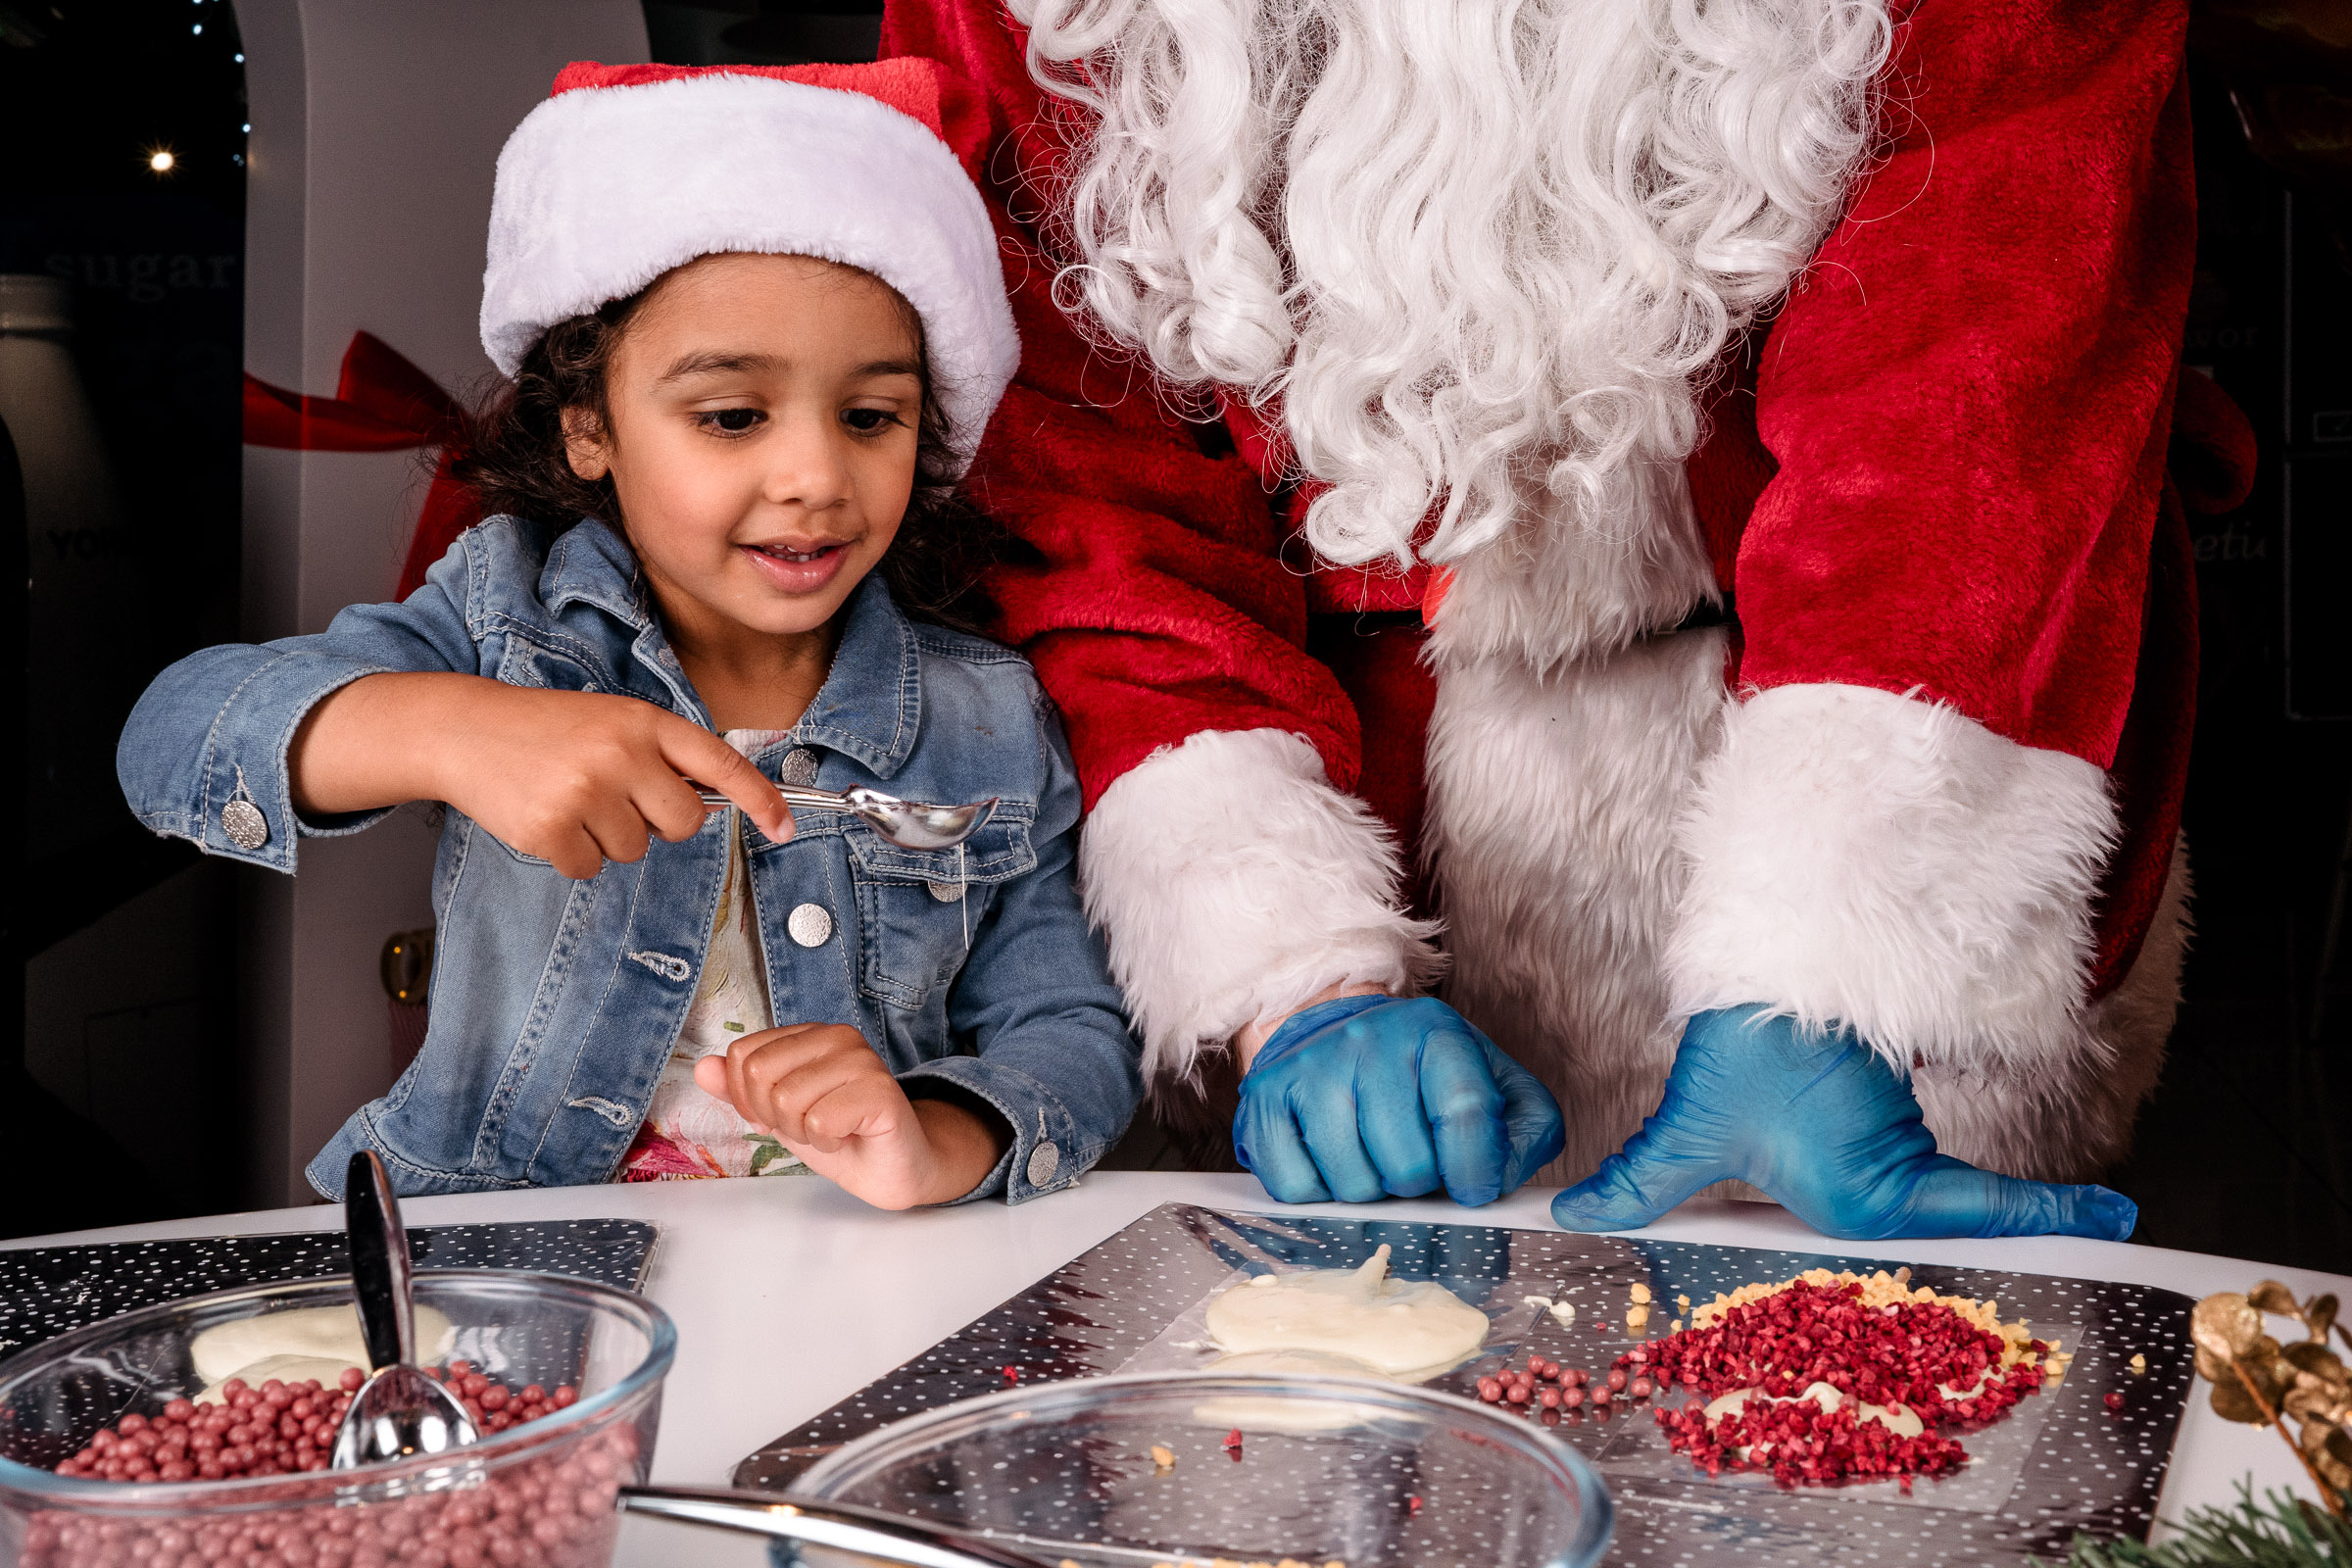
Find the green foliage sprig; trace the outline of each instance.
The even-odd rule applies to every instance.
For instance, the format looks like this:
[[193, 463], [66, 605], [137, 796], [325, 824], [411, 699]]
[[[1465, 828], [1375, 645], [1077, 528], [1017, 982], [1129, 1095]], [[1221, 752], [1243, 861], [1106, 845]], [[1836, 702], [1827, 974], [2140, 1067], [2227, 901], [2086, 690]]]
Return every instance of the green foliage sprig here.
[[2237, 1483], [2238, 1502], [2234, 1507], [2203, 1507], [2190, 1512], [2178, 1539], [2153, 1547], [2127, 1539], [2104, 1542], [2080, 1534], [2070, 1545], [2065, 1568], [2352, 1568], [2352, 1526], [2283, 1490], [2267, 1491], [2265, 1503], [2256, 1503], [2250, 1478]]

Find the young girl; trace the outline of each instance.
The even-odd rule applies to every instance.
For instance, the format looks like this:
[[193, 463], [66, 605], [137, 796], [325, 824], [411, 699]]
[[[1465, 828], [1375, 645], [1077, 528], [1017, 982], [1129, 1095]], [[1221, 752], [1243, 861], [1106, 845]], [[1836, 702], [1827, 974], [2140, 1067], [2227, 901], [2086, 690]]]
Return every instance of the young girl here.
[[[496, 514], [462, 538], [406, 603], [346, 609], [322, 635], [208, 650], [165, 671], [135, 710], [119, 753], [125, 793], [145, 823], [217, 852], [292, 872], [300, 836], [356, 832], [407, 800], [447, 803], [433, 892], [439, 931], [426, 1044], [391, 1094], [359, 1109], [309, 1169], [330, 1199], [355, 1149], [375, 1149], [405, 1194], [809, 1168], [881, 1207], [1033, 1196], [1073, 1182], [1124, 1129], [1140, 1094], [1136, 1050], [1071, 883], [1080, 793], [1055, 716], [1022, 660], [952, 628], [965, 530], [949, 495], [1019, 356], [987, 211], [942, 128], [971, 107], [928, 61], [868, 68], [569, 68], [500, 157], [482, 318], [484, 346], [513, 382], [466, 469]], [[902, 849], [848, 813], [787, 809], [775, 782], [872, 787], [924, 803], [998, 802], [968, 842], [944, 852]]]

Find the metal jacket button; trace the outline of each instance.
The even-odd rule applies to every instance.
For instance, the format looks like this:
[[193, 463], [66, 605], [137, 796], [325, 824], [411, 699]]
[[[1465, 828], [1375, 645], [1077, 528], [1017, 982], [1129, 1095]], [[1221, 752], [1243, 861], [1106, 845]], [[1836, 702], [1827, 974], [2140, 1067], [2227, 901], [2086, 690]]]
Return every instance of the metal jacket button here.
[[819, 760], [817, 754], [808, 749], [795, 749], [780, 761], [778, 768], [778, 782], [789, 785], [809, 785], [813, 783], [818, 772]]
[[803, 903], [791, 910], [787, 922], [787, 932], [798, 945], [811, 949], [823, 946], [831, 937], [833, 926], [832, 917], [824, 907], [813, 903]]
[[220, 815], [221, 828], [228, 841], [238, 848], [249, 852], [259, 850], [269, 842], [270, 830], [266, 816], [256, 804], [247, 799], [232, 799], [223, 806]]
[[1058, 1168], [1059, 1154], [1056, 1145], [1051, 1141], [1042, 1141], [1035, 1145], [1027, 1164], [1026, 1171], [1029, 1184], [1033, 1187], [1042, 1187], [1051, 1182]]

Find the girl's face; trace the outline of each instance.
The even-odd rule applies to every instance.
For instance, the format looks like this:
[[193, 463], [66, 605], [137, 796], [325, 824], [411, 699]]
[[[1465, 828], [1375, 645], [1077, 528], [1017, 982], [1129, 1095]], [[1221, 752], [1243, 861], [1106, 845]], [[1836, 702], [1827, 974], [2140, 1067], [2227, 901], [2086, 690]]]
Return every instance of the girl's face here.
[[612, 477], [629, 539], [676, 641], [711, 646], [751, 632], [791, 636], [821, 629], [890, 546], [912, 493], [921, 404], [917, 341], [907, 307], [892, 289], [863, 271], [806, 257], [732, 254], [704, 257], [663, 276], [629, 318], [607, 367], [608, 426], [600, 430], [588, 410], [566, 416], [567, 457], [581, 478]]

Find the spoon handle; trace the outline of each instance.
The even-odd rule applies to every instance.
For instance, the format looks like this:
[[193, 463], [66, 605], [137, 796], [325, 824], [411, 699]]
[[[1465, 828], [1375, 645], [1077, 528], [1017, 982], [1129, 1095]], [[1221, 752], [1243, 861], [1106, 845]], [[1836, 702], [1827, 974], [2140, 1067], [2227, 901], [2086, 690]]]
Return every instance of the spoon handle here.
[[912, 1568], [1046, 1568], [1041, 1561], [980, 1537], [913, 1518], [851, 1504], [800, 1502], [788, 1495], [700, 1488], [637, 1486], [619, 1488], [618, 1504], [623, 1510], [824, 1546]]
[[396, 1364], [416, 1364], [412, 1308], [412, 1263], [406, 1232], [388, 1175], [378, 1155], [364, 1149], [351, 1155], [346, 1178], [346, 1223], [354, 1284], [363, 1340], [372, 1371]]
[[[775, 787], [787, 805], [818, 809], [847, 810], [856, 809], [844, 794], [808, 786], [778, 783]], [[698, 794], [706, 806], [719, 808], [733, 806], [727, 796], [697, 783]]]

